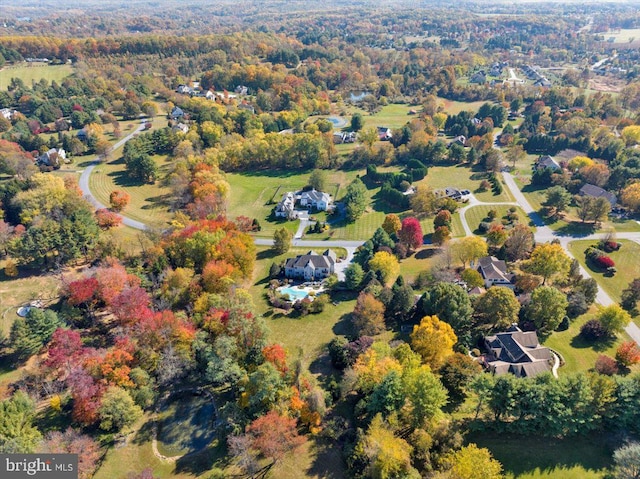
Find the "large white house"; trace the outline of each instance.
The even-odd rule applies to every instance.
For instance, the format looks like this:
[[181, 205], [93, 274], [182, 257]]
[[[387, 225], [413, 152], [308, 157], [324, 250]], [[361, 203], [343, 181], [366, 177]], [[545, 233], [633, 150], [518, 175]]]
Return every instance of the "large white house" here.
[[293, 192], [288, 192], [283, 195], [281, 200], [278, 204], [275, 209], [275, 215], [276, 217], [292, 219], [296, 218], [297, 216], [295, 212], [295, 196]]
[[294, 258], [287, 259], [285, 266], [285, 276], [288, 278], [293, 278], [297, 279], [302, 278], [307, 281], [317, 280], [322, 279], [327, 277], [335, 272], [336, 256], [334, 252], [328, 249], [321, 255], [310, 250], [306, 255], [299, 255]]
[[315, 209], [319, 211], [327, 211], [332, 206], [332, 200], [329, 194], [312, 189], [307, 191], [290, 192], [286, 192], [283, 196], [281, 200], [274, 209], [274, 213], [276, 217], [281, 218], [296, 219], [299, 213], [295, 209], [297, 202], [304, 209]]
[[313, 189], [309, 191], [303, 191], [300, 195], [300, 205], [302, 206], [315, 208], [317, 210], [322, 211], [326, 211], [331, 203], [331, 198], [329, 194]]

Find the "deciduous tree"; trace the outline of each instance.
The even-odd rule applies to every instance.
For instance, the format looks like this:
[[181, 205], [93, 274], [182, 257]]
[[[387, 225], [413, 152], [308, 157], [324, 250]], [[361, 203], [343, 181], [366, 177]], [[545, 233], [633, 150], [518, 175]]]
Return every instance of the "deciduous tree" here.
[[631, 317], [629, 313], [616, 304], [613, 304], [608, 306], [600, 308], [597, 315], [597, 319], [601, 324], [602, 326], [609, 334], [614, 335], [621, 332], [631, 321]]
[[452, 479], [503, 479], [502, 466], [497, 460], [493, 459], [488, 449], [484, 448], [479, 448], [474, 444], [469, 444], [454, 453], [448, 457], [447, 461], [451, 468], [450, 471]]
[[560, 291], [554, 287], [540, 286], [534, 290], [531, 296], [531, 300], [527, 307], [527, 318], [534, 323], [540, 335], [544, 336], [548, 335], [559, 326], [566, 313], [568, 302], [566, 296]]
[[402, 228], [397, 232], [399, 240], [408, 246], [410, 250], [415, 250], [423, 244], [423, 234], [421, 226], [417, 218], [412, 217], [408, 217], [402, 220]]
[[507, 328], [518, 321], [518, 314], [520, 310], [520, 304], [511, 289], [502, 287], [492, 287], [487, 292], [480, 296], [474, 304], [474, 309], [484, 322], [492, 325], [492, 329], [503, 329]]
[[368, 199], [365, 184], [357, 177], [353, 182], [348, 185], [346, 194], [343, 199], [346, 209], [346, 216], [348, 221], [351, 222], [355, 221], [360, 218], [365, 211], [368, 205]]
[[120, 190], [115, 190], [110, 193], [110, 205], [112, 210], [117, 212], [121, 212], [127, 207], [130, 202], [130, 195], [126, 191]]
[[372, 295], [368, 293], [361, 292], [357, 300], [355, 308], [352, 314], [352, 323], [357, 336], [372, 336], [380, 333], [385, 330], [384, 317], [385, 308], [383, 304]]
[[392, 254], [385, 251], [378, 251], [369, 262], [369, 268], [373, 271], [380, 274], [382, 281], [388, 284], [398, 276], [400, 268], [397, 258]]
[[130, 426], [141, 417], [143, 413], [141, 408], [135, 403], [128, 392], [121, 388], [112, 386], [104, 393], [99, 411], [100, 423], [100, 428], [106, 431], [121, 431], [122, 429]]
[[275, 463], [284, 457], [284, 455], [300, 447], [307, 440], [303, 437], [298, 435], [295, 419], [286, 417], [277, 413], [276, 411], [270, 411], [265, 415], [260, 417], [253, 421], [247, 428], [246, 434], [251, 438], [251, 445], [255, 449], [264, 457], [271, 460]]
[[450, 325], [440, 320], [435, 316], [424, 316], [419, 325], [414, 326], [413, 332], [411, 334], [411, 346], [433, 370], [438, 369], [447, 357], [453, 354], [453, 346], [457, 341], [457, 337]]
[[463, 267], [466, 267], [467, 262], [474, 261], [488, 255], [488, 247], [486, 242], [479, 237], [475, 236], [469, 236], [452, 243], [451, 247], [453, 256], [463, 264]]
[[529, 260], [523, 265], [523, 269], [528, 272], [543, 277], [543, 286], [548, 279], [556, 275], [560, 276], [564, 276], [568, 274], [571, 263], [571, 259], [566, 254], [560, 244], [554, 243], [546, 243], [537, 246], [533, 251]]
[[382, 228], [387, 234], [392, 235], [398, 232], [402, 226], [400, 218], [395, 214], [391, 213], [391, 214], [386, 215], [385, 219], [382, 225]]
[[275, 231], [274, 236], [274, 243], [273, 248], [277, 254], [284, 254], [290, 249], [293, 235], [286, 228], [282, 228]]

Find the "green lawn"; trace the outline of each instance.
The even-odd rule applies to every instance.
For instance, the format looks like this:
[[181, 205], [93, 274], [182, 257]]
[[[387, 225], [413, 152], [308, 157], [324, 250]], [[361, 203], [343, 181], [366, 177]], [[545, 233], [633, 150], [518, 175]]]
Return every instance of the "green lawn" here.
[[467, 436], [467, 441], [475, 443], [480, 447], [485, 447], [491, 451], [494, 457], [502, 463], [509, 479], [599, 479], [605, 477], [606, 470], [611, 464], [612, 448], [601, 436], [575, 437], [564, 439], [542, 438], [536, 435], [524, 436], [518, 436], [501, 433], [489, 432], [485, 433], [472, 433]]
[[[115, 190], [125, 190], [131, 197], [131, 201], [122, 214], [128, 217], [159, 228], [165, 227], [172, 217], [169, 207], [170, 196], [171, 192], [170, 188], [161, 185], [159, 180], [152, 184], [140, 183], [129, 178], [126, 172], [123, 158], [117, 158], [97, 166], [93, 171], [89, 181], [89, 185], [92, 192], [101, 203], [108, 206], [110, 193]], [[167, 156], [153, 156], [160, 171], [160, 179], [169, 170], [171, 163]]]
[[[472, 231], [476, 231], [481, 221], [488, 221], [487, 215], [490, 210], [495, 210], [497, 213], [497, 217], [492, 221], [500, 223], [505, 218], [509, 211], [508, 210], [513, 206], [507, 205], [498, 205], [494, 206], [486, 205], [480, 205], [472, 207], [466, 211], [465, 215], [468, 224]], [[520, 207], [516, 206], [516, 211], [522, 223], [526, 224], [530, 223], [528, 217]]]
[[459, 113], [462, 111], [470, 111], [477, 112], [479, 109], [486, 101], [467, 102], [457, 101], [448, 100], [443, 98], [438, 98], [442, 103], [444, 107], [444, 112], [450, 115], [454, 115]]
[[20, 78], [27, 87], [30, 87], [33, 81], [37, 82], [43, 79], [50, 81], [60, 82], [65, 78], [73, 73], [73, 67], [70, 65], [57, 65], [29, 64], [23, 63], [16, 66], [6, 66], [0, 70], [0, 91], [6, 91], [12, 78]]
[[[271, 170], [267, 171], [236, 173], [227, 173], [226, 177], [231, 187], [231, 191], [227, 210], [229, 218], [234, 218], [241, 215], [259, 219], [262, 229], [260, 236], [271, 237], [276, 229], [284, 227], [293, 232], [297, 229], [298, 221], [272, 221], [272, 211], [285, 192], [299, 190], [307, 184], [311, 171], [300, 172]], [[344, 193], [347, 186], [358, 174], [363, 175], [365, 170], [348, 171], [332, 171], [327, 171], [329, 188], [328, 192], [335, 198], [336, 193], [340, 198]], [[344, 232], [335, 237], [345, 237]]]
[[382, 107], [380, 111], [372, 115], [364, 114], [363, 117], [365, 127], [385, 127], [393, 129], [397, 129], [403, 126], [413, 118], [416, 117], [409, 114], [409, 110], [415, 110], [420, 107], [410, 106], [406, 104], [389, 104], [389, 105]]
[[593, 307], [588, 313], [574, 320], [566, 331], [555, 332], [550, 336], [544, 340], [544, 345], [560, 353], [566, 362], [559, 370], [559, 374], [567, 374], [581, 371], [583, 372], [593, 368], [599, 355], [604, 354], [614, 358], [616, 348], [622, 342], [630, 339], [624, 332], [617, 337], [615, 341], [594, 343], [583, 340], [579, 335], [581, 326], [594, 317], [596, 313], [596, 307]]
[[616, 274], [612, 277], [606, 277], [602, 271], [592, 269], [591, 266], [586, 264], [584, 252], [588, 247], [597, 243], [596, 241], [584, 240], [577, 240], [569, 243], [569, 249], [573, 255], [577, 258], [581, 265], [587, 269], [600, 285], [616, 302], [620, 301], [622, 292], [633, 279], [640, 277], [640, 245], [634, 242], [627, 240], [619, 240], [622, 245], [619, 251], [613, 252], [609, 254], [615, 263], [617, 270]]
[[484, 202], [513, 202], [514, 200], [505, 185], [502, 193], [495, 196], [491, 190], [484, 192], [476, 192], [485, 176], [484, 172], [478, 171], [474, 171], [467, 166], [463, 165], [458, 166], [435, 166], [429, 168], [427, 176], [415, 185], [426, 185], [433, 189], [441, 189], [447, 187], [455, 187], [459, 189], [467, 189], [474, 193], [477, 199]]
[[422, 248], [408, 258], [401, 260], [400, 264], [401, 272], [406, 282], [410, 284], [414, 282], [420, 272], [431, 269], [430, 268], [434, 265], [439, 249], [431, 246], [427, 246]]

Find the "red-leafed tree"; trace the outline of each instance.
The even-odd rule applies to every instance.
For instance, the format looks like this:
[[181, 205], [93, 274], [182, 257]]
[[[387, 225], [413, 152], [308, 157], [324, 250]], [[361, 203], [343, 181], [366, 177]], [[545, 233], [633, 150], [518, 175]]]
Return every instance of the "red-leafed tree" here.
[[98, 296], [105, 304], [110, 305], [114, 298], [127, 287], [139, 286], [141, 280], [134, 275], [129, 274], [124, 267], [116, 259], [108, 258], [104, 261], [104, 265], [95, 270], [94, 276], [98, 283]]
[[70, 305], [75, 306], [83, 305], [89, 307], [91, 307], [96, 300], [96, 294], [98, 291], [99, 285], [97, 280], [93, 277], [88, 277], [69, 283], [68, 290], [69, 295], [67, 301]]
[[115, 190], [110, 193], [110, 197], [109, 197], [111, 209], [116, 212], [122, 212], [130, 202], [130, 196], [127, 192], [120, 190]]
[[59, 328], [53, 334], [51, 341], [48, 346], [48, 354], [45, 362], [45, 366], [58, 370], [64, 375], [68, 374], [71, 370], [77, 364], [84, 354], [86, 350], [82, 343], [81, 336], [77, 331]]
[[72, 370], [67, 379], [67, 384], [71, 387], [73, 402], [72, 414], [73, 420], [86, 426], [96, 423], [99, 417], [98, 411], [101, 405], [100, 400], [105, 388], [97, 382], [83, 367], [77, 367]]
[[112, 300], [110, 307], [116, 318], [121, 325], [128, 325], [145, 318], [152, 316], [153, 312], [149, 308], [151, 300], [147, 292], [142, 288], [138, 286], [134, 286], [125, 289]]
[[406, 244], [410, 249], [415, 250], [423, 244], [423, 232], [419, 220], [414, 217], [408, 217], [403, 220], [401, 229], [397, 233], [398, 237], [402, 243]]
[[96, 220], [98, 225], [101, 229], [106, 230], [120, 225], [123, 220], [121, 216], [116, 213], [105, 208], [102, 208], [95, 211]]
[[274, 411], [270, 411], [265, 415], [258, 418], [251, 423], [247, 428], [247, 433], [252, 439], [251, 443], [253, 448], [257, 450], [263, 456], [270, 459], [275, 463], [279, 460], [287, 453], [301, 446], [307, 440], [303, 437], [298, 435], [295, 419], [282, 416]]
[[628, 341], [623, 343], [617, 348], [616, 353], [616, 359], [618, 363], [625, 367], [629, 367], [640, 362], [640, 349], [637, 344], [633, 341]]
[[266, 361], [272, 363], [282, 374], [286, 374], [288, 370], [287, 363], [287, 356], [286, 352], [282, 346], [278, 344], [273, 344], [265, 347], [262, 351], [263, 356]]

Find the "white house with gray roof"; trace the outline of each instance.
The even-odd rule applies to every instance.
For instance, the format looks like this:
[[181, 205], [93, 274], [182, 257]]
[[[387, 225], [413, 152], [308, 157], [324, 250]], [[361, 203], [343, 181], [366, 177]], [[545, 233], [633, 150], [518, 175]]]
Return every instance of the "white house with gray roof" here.
[[532, 377], [552, 370], [552, 352], [547, 348], [540, 345], [535, 331], [524, 332], [514, 325], [506, 331], [485, 338], [485, 343], [488, 353], [485, 357], [485, 363], [489, 370], [496, 375], [511, 373], [518, 377]]
[[309, 281], [324, 279], [335, 272], [334, 268], [337, 261], [336, 255], [332, 250], [328, 249], [321, 255], [310, 250], [306, 255], [299, 255], [294, 258], [287, 259], [285, 266], [285, 275], [287, 278], [302, 279]]

